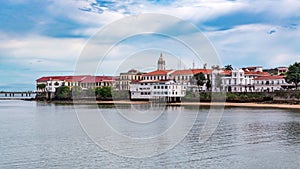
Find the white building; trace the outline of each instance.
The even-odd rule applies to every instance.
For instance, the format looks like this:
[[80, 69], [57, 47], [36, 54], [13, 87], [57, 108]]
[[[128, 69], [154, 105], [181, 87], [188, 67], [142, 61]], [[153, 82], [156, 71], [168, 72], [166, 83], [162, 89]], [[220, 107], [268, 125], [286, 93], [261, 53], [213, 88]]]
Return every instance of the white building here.
[[277, 90], [282, 90], [283, 88], [283, 86], [289, 86], [289, 85], [285, 80], [285, 76], [266, 76], [264, 77], [258, 77], [254, 79], [255, 87], [255, 91], [258, 92], [273, 92]]
[[262, 68], [260, 67], [250, 67], [246, 68], [240, 69], [235, 69], [231, 71], [229, 70], [223, 70], [221, 69], [217, 70], [217, 69], [213, 70], [212, 75], [212, 91], [215, 92], [221, 91], [232, 92], [254, 92], [256, 91], [254, 79], [260, 77], [270, 76], [270, 74], [266, 72], [261, 72]]
[[130, 95], [132, 100], [164, 100], [168, 102], [174, 102], [181, 101], [181, 98], [185, 96], [186, 92], [186, 88], [184, 85], [178, 84], [173, 80], [143, 80], [141, 81], [136, 81], [131, 83], [130, 86]]

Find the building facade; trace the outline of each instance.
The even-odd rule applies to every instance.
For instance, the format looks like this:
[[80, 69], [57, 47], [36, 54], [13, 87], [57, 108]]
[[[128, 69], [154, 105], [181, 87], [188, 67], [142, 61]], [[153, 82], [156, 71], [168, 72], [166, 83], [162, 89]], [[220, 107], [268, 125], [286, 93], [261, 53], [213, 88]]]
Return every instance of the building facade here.
[[167, 102], [176, 102], [181, 101], [181, 98], [185, 96], [186, 92], [186, 87], [183, 85], [177, 83], [176, 84], [174, 80], [143, 80], [139, 81], [131, 82], [130, 87], [130, 95], [132, 100], [163, 100]]
[[[113, 87], [115, 83], [115, 77], [107, 76], [94, 76], [87, 75], [83, 76], [50, 76], [42, 77], [36, 80], [37, 90], [37, 92], [45, 92], [43, 91], [50, 92], [55, 92], [58, 87], [62, 86], [66, 86], [70, 88], [70, 89], [75, 86], [79, 86], [81, 89], [85, 90], [89, 88], [93, 88], [97, 87], [108, 86]], [[39, 83], [40, 84], [45, 84], [45, 89], [42, 89], [38, 88]]]
[[124, 73], [120, 73], [120, 75], [116, 81], [116, 84], [115, 89], [118, 90], [130, 90], [130, 85], [131, 81], [142, 80], [142, 74], [144, 74], [138, 71], [139, 70], [132, 69], [130, 70], [129, 71]]
[[255, 87], [255, 91], [258, 92], [273, 92], [277, 90], [281, 90], [284, 89], [285, 86], [289, 86], [289, 85], [285, 80], [285, 76], [280, 76], [276, 75], [278, 76], [267, 76], [254, 78]]

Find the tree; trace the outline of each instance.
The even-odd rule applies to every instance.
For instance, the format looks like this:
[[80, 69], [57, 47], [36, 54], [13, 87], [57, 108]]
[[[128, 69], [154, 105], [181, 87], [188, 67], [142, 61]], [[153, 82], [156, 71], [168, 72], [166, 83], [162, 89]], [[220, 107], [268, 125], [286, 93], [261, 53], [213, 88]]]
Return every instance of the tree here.
[[45, 92], [46, 86], [46, 84], [38, 84], [37, 87], [38, 90], [42, 90], [42, 92]]
[[299, 62], [295, 62], [294, 64], [289, 66], [287, 73], [286, 73], [287, 75], [285, 79], [287, 83], [294, 83], [297, 90], [298, 86], [299, 81], [300, 83], [300, 62], [298, 63]]
[[199, 73], [198, 73], [194, 75], [194, 79], [196, 79], [198, 87], [199, 86], [203, 86], [205, 83], [206, 79], [205, 75], [201, 72]]
[[55, 94], [56, 98], [61, 99], [69, 99], [71, 95], [71, 89], [70, 91], [69, 87], [65, 86], [61, 86], [57, 88], [56, 89]]
[[55, 95], [57, 99], [70, 99], [71, 97], [71, 92], [69, 88], [70, 87], [65, 86], [61, 86], [57, 88], [56, 87]]
[[211, 89], [211, 81], [209, 75], [206, 82], [206, 86], [207, 90]]
[[225, 70], [233, 70], [233, 69], [232, 65], [227, 65], [223, 68], [225, 68]]
[[105, 86], [103, 87], [99, 87], [95, 88], [95, 93], [97, 98], [98, 97], [107, 98], [112, 97], [112, 92], [110, 91], [112, 91], [111, 87]]

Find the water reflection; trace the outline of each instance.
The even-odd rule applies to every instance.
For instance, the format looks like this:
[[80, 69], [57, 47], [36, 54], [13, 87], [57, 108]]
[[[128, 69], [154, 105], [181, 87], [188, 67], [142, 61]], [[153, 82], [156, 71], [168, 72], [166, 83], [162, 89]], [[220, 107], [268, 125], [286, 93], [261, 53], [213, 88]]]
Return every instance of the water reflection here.
[[[223, 168], [299, 168], [300, 124], [300, 113], [294, 110], [274, 109], [261, 109], [231, 108], [225, 109], [222, 120], [213, 135], [203, 144], [199, 144], [198, 135], [204, 123], [208, 113], [208, 109], [201, 109], [194, 125], [189, 133], [177, 146], [163, 154], [149, 158], [141, 159], [134, 159], [117, 156], [103, 150], [94, 144], [81, 129], [72, 105], [57, 105], [53, 104], [18, 101], [0, 101], [0, 168]], [[182, 111], [188, 117], [194, 109], [189, 107], [170, 107], [164, 108], [164, 113], [148, 127], [140, 127], [141, 124], [130, 124], [111, 107], [97, 107], [90, 105], [82, 105], [81, 109], [87, 112], [99, 108], [117, 129], [129, 135], [137, 137], [152, 136], [168, 128], [178, 112]], [[157, 139], [157, 148], [164, 148], [166, 143], [172, 141], [172, 136], [162, 139]], [[149, 105], [134, 106], [134, 110], [142, 110], [149, 111]], [[132, 107], [125, 106], [121, 108], [128, 112]], [[122, 147], [128, 149], [129, 145]]]

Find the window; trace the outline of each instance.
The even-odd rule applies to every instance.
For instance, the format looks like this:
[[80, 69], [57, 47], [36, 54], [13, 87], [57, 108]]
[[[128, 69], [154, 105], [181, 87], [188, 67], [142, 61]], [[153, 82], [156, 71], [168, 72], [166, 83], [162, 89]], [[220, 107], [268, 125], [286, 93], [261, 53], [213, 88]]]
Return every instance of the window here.
[[55, 82], [54, 85], [57, 86], [60, 84], [57, 82]]
[[154, 89], [156, 89], [156, 86], [154, 86]]
[[157, 86], [158, 89], [160, 89], [160, 86]]
[[165, 89], [167, 89], [167, 86], [165, 86]]

